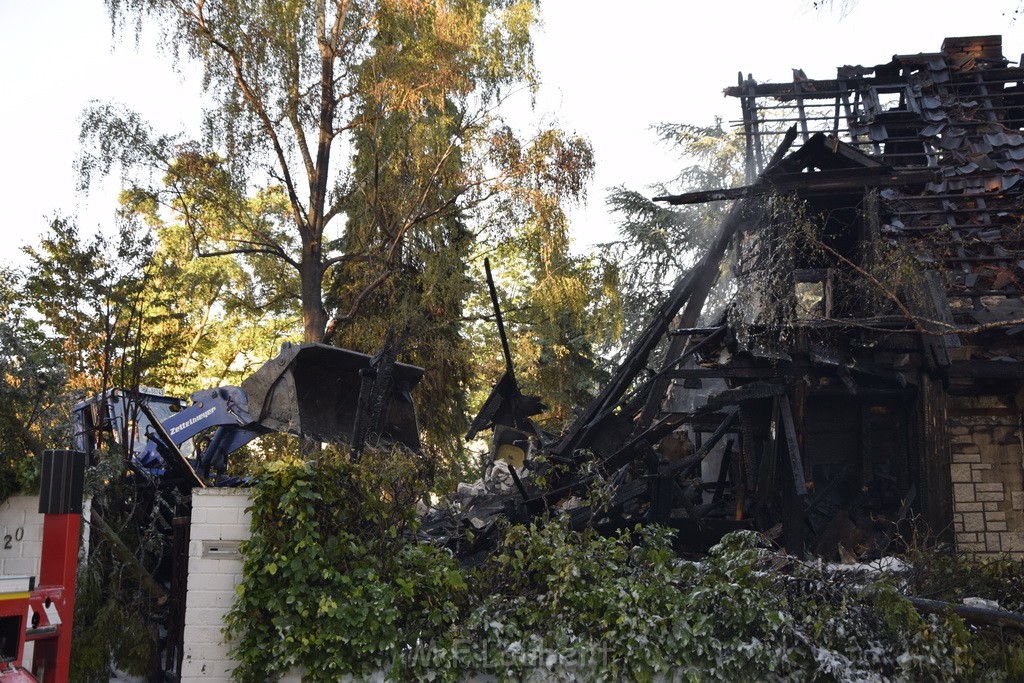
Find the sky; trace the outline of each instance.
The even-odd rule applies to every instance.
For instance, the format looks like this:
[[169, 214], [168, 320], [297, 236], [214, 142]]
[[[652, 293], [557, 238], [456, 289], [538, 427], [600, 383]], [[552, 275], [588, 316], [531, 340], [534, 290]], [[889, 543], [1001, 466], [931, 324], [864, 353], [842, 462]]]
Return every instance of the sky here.
[[[543, 82], [533, 111], [516, 115], [526, 124], [556, 125], [589, 138], [595, 150], [596, 168], [588, 204], [572, 213], [577, 247], [614, 238], [616, 224], [603, 205], [608, 188], [621, 184], [637, 190], [674, 176], [682, 162], [658, 142], [650, 127], [660, 121], [710, 125], [718, 115], [728, 121], [739, 117], [738, 101], [721, 95], [742, 70], [761, 82], [791, 82], [793, 68], [802, 68], [809, 78], [832, 78], [838, 65], [885, 63], [894, 55], [937, 51], [946, 36], [1003, 34], [1004, 55], [1016, 62], [1024, 50], [1024, 14], [1018, 14], [1024, 0], [834, 0], [839, 9], [816, 10], [810, 0], [725, 0], [721, 2], [683, 2], [668, 0], [545, 0], [541, 4], [543, 25], [536, 35], [536, 60]], [[79, 149], [79, 116], [91, 102], [119, 102], [141, 113], [158, 132], [196, 131], [203, 101], [198, 77], [178, 73], [156, 30], [144, 31], [137, 45], [133, 33], [113, 37], [103, 0], [0, 0], [0, 199], [4, 208], [0, 226], [0, 262], [22, 263], [21, 246], [34, 244], [53, 216], [75, 217], [83, 233], [112, 226], [119, 179], [110, 178], [86, 194], [78, 192], [73, 163]]]

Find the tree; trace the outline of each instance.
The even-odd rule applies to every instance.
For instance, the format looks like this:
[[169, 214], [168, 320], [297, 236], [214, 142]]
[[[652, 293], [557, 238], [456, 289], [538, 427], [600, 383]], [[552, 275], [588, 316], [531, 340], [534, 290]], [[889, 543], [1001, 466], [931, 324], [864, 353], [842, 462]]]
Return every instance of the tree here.
[[64, 392], [67, 372], [61, 361], [60, 349], [45, 335], [40, 323], [29, 311], [22, 295], [22, 275], [6, 267], [0, 269], [0, 445], [0, 501], [19, 490], [33, 489], [38, 471], [38, 457], [46, 446], [60, 434], [65, 423], [59, 405]]
[[100, 233], [83, 239], [74, 221], [56, 217], [37, 246], [24, 249], [30, 260], [21, 295], [49, 331], [48, 335], [60, 345], [62, 363], [68, 370], [68, 389], [96, 393], [112, 386], [137, 386], [142, 373], [166, 357], [166, 338], [148, 331], [144, 336], [141, 328], [152, 326], [143, 323], [147, 275], [153, 248], [152, 235], [127, 229], [121, 230], [114, 244]]
[[[390, 328], [403, 333], [407, 345], [402, 359], [429, 367], [418, 390], [427, 447], [434, 455], [459, 456], [466, 422], [466, 388], [476, 368], [465, 335], [468, 296], [482, 285], [470, 268], [483, 240], [505, 240], [518, 231], [521, 243], [534, 245], [528, 212], [512, 208], [544, 177], [548, 207], [533, 206], [550, 214], [562, 202], [580, 198], [593, 161], [585, 140], [564, 138], [561, 145], [579, 158], [541, 141], [562, 139], [559, 131], [543, 131], [523, 141], [501, 120], [499, 108], [509, 92], [535, 84], [530, 31], [536, 20], [535, 0], [465, 0], [454, 3], [401, 0], [265, 3], [232, 1], [108, 0], [112, 18], [117, 28], [155, 21], [173, 45], [181, 45], [202, 65], [213, 104], [207, 109], [204, 140], [156, 134], [135, 114], [108, 104], [86, 112], [82, 139], [91, 144], [79, 162], [84, 182], [117, 166], [139, 170], [127, 194], [148, 212], [148, 221], [179, 226], [193, 253], [206, 259], [234, 257], [252, 277], [251, 285], [300, 304], [303, 340], [338, 343], [367, 352], [377, 351]], [[564, 223], [551, 233], [548, 258], [569, 250]]]
[[[619, 186], [608, 196], [607, 205], [620, 216], [619, 227], [620, 239], [603, 246], [602, 256], [616, 268], [619, 275], [625, 331], [624, 338], [631, 338], [645, 323], [651, 308], [650, 302], [664, 298], [677, 280], [694, 264], [716, 233], [727, 208], [722, 201], [671, 207], [652, 201], [647, 194]], [[743, 140], [739, 135], [723, 128], [721, 118], [712, 125], [660, 124], [654, 127], [661, 141], [669, 145], [687, 165], [675, 179], [650, 189], [653, 194], [662, 195], [680, 191], [736, 187], [744, 182]], [[728, 285], [721, 282], [710, 298], [722, 302]]]
[[[116, 28], [151, 18], [160, 24], [171, 44], [183, 46], [202, 65], [212, 105], [206, 112], [207, 140], [189, 145], [176, 138], [154, 137], [135, 115], [104, 106], [87, 114], [84, 135], [97, 143], [94, 153], [82, 158], [85, 179], [93, 170], [109, 171], [115, 162], [167, 172], [167, 188], [147, 188], [168, 208], [180, 212], [199, 255], [244, 254], [263, 256], [296, 273], [305, 341], [329, 340], [339, 325], [354, 321], [367, 295], [399, 273], [394, 259], [408, 247], [418, 227], [465, 209], [462, 201], [493, 180], [483, 169], [448, 161], [475, 152], [486, 139], [492, 110], [507, 88], [533, 79], [529, 30], [534, 21], [534, 3], [529, 0], [482, 0], [445, 4], [414, 0], [287, 2], [152, 0], [107, 0]], [[397, 167], [397, 158], [384, 156], [402, 147], [373, 145], [386, 121], [388, 135], [401, 136], [415, 131], [394, 122], [402, 119], [418, 131], [424, 118], [435, 118], [443, 111], [446, 142], [436, 163], [403, 166], [400, 188], [409, 198], [394, 215], [379, 212], [380, 170]], [[332, 317], [323, 301], [324, 280], [354, 262], [374, 275], [359, 291], [347, 290]], [[186, 204], [172, 205], [190, 192], [195, 197], [211, 180], [240, 199], [213, 215], [192, 213]], [[346, 223], [361, 213], [367, 218], [377, 251], [366, 253], [357, 240], [331, 239], [332, 223]], [[259, 192], [280, 192], [284, 200], [282, 214], [255, 216], [243, 198], [254, 188]], [[205, 162], [198, 167], [178, 162], [186, 149]], [[355, 168], [350, 162], [356, 154], [364, 157]]]

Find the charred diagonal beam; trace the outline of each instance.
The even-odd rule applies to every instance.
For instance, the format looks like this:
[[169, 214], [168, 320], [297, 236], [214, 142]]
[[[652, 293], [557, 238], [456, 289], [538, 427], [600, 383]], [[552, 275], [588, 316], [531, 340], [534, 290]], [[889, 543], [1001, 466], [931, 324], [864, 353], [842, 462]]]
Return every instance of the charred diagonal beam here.
[[495, 315], [496, 323], [502, 347], [507, 373], [514, 377], [514, 365], [511, 354], [508, 340], [503, 321], [501, 309], [488, 258], [485, 258], [484, 262], [486, 278], [488, 289]]
[[726, 331], [729, 326], [723, 325], [721, 327], [713, 328], [713, 331], [701, 341], [684, 352], [666, 363], [663, 371], [666, 371], [707, 348], [721, 337]]
[[639, 337], [611, 379], [571, 425], [562, 440], [551, 450], [556, 457], [565, 458], [571, 455], [576, 449], [587, 445], [587, 438], [598, 417], [619, 400], [639, 374], [646, 368], [649, 356], [663, 336], [676, 313], [693, 293], [702, 279], [700, 275], [705, 271], [717, 267], [727, 245], [742, 223], [742, 210], [736, 205], [725, 220], [717, 238], [701, 262], [677, 282], [666, 301], [657, 309], [653, 318]]
[[733, 429], [740, 416], [740, 412], [736, 411], [725, 418], [718, 428], [696, 453], [663, 466], [660, 472], [661, 476], [689, 476], [707, 456], [718, 442]]
[[[689, 340], [680, 336], [672, 337], [666, 356], [671, 360], [650, 383], [650, 389], [636, 426], [636, 432], [647, 428], [659, 411], [662, 399], [668, 390], [671, 381], [663, 374], [686, 356], [681, 356]], [[675, 326], [679, 328], [689, 328], [697, 323], [709, 293], [719, 274], [718, 264], [721, 259], [721, 252], [715, 258], [697, 272], [694, 293], [686, 303], [681, 315]], [[763, 181], [783, 162], [786, 153], [797, 137], [797, 130], [795, 126], [791, 126], [762, 173], [758, 178], [758, 183]], [[740, 205], [733, 205], [720, 230], [724, 233], [735, 213], [742, 210]], [[718, 249], [717, 242], [712, 249]]]
[[[615, 405], [647, 365], [650, 354], [665, 335], [676, 313], [686, 304], [687, 309], [678, 327], [692, 327], [696, 322], [707, 295], [717, 276], [719, 263], [732, 239], [747, 219], [751, 208], [749, 201], [733, 205], [723, 220], [718, 233], [700, 262], [676, 283], [665, 302], [658, 308], [653, 317], [609, 382], [571, 425], [562, 439], [552, 447], [551, 454], [557, 459], [568, 459], [577, 448], [586, 446], [590, 430], [601, 414]], [[792, 126], [764, 171], [769, 172], [781, 161], [798, 134]], [[668, 385], [667, 378], [662, 377], [652, 383], [651, 392], [663, 394]], [[670, 348], [669, 358], [680, 354], [682, 348]]]

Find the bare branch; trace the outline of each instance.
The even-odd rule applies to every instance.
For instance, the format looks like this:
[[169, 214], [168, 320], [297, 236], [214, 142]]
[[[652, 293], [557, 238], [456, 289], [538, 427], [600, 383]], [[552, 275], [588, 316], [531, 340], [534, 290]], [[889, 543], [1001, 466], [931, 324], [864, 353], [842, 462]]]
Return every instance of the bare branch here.
[[331, 318], [327, 325], [322, 339], [322, 343], [329, 343], [333, 337], [339, 324], [346, 323], [350, 323], [354, 320], [357, 313], [368, 296], [387, 281], [391, 274], [391, 269], [385, 269], [377, 278], [363, 289], [356, 298], [346, 314], [339, 316], [337, 315]]
[[253, 108], [273, 146], [293, 210], [293, 214], [300, 232], [305, 235], [309, 233], [310, 227], [305, 220], [303, 208], [295, 190], [284, 151], [275, 128], [264, 106], [245, 76], [241, 56], [226, 43], [219, 39], [207, 23], [203, 10], [205, 0], [197, 0], [196, 13], [192, 15], [201, 33], [216, 47], [229, 57], [232, 62], [235, 80], [249, 105]]

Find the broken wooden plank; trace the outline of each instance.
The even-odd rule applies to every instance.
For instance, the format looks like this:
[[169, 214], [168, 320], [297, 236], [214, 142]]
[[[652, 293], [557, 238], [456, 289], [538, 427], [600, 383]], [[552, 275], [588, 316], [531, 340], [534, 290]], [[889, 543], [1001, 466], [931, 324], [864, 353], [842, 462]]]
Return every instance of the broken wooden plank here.
[[1024, 614], [1002, 609], [990, 608], [970, 605], [950, 603], [942, 601], [906, 596], [906, 598], [919, 612], [939, 614], [946, 614], [951, 612], [971, 623], [995, 626], [1008, 627], [1024, 631]]
[[794, 491], [797, 496], [806, 496], [806, 481], [802, 465], [802, 461], [789, 397], [783, 394], [779, 399], [782, 422], [787, 443], [787, 448], [794, 485]]

